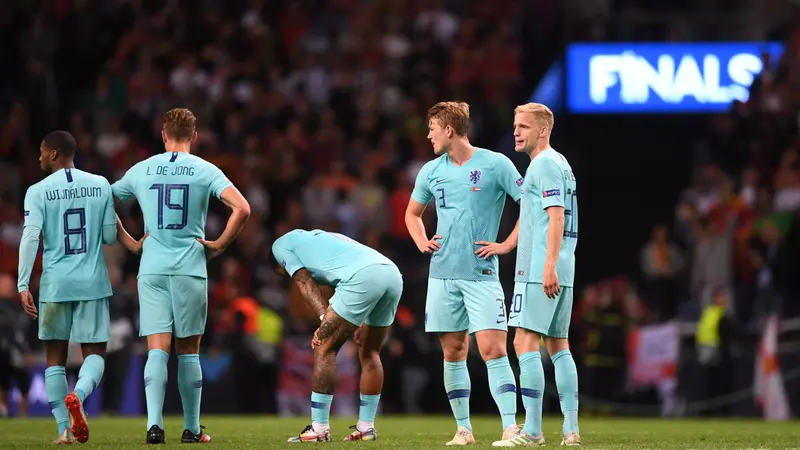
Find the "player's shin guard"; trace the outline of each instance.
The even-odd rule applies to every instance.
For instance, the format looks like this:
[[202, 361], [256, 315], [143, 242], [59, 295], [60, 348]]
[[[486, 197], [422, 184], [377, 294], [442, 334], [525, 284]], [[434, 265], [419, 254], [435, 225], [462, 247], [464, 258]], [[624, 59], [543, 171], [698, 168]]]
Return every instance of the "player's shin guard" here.
[[149, 350], [147, 360], [144, 371], [144, 377], [146, 400], [148, 419], [147, 428], [150, 429], [154, 424], [163, 430], [163, 408], [167, 379], [167, 366], [169, 354], [159, 349]]
[[444, 381], [445, 387], [452, 410], [458, 426], [463, 426], [471, 431], [472, 427], [470, 422], [469, 401], [471, 386], [471, 382], [467, 368], [466, 360], [453, 362], [444, 361]]
[[555, 370], [555, 375], [557, 388], [559, 395], [560, 404], [564, 417], [563, 432], [565, 435], [570, 432], [579, 433], [577, 416], [578, 414], [578, 378], [576, 366], [570, 351], [567, 349], [557, 353], [551, 357]]
[[526, 413], [524, 428], [525, 433], [530, 436], [539, 436], [542, 432], [542, 416], [543, 396], [545, 385], [545, 377], [543, 367], [541, 361], [541, 355], [538, 351], [525, 353], [519, 356], [520, 374], [520, 391], [522, 396], [522, 400]]
[[202, 372], [198, 354], [185, 354], [178, 357], [179, 362], [178, 371], [178, 385], [181, 398], [184, 417], [184, 428], [196, 435], [200, 434], [200, 424], [199, 420], [202, 390]]
[[333, 394], [324, 394], [312, 392], [311, 401], [311, 409], [312, 427], [314, 432], [319, 433], [330, 429], [330, 409], [333, 398]]
[[92, 393], [99, 383], [102, 378], [104, 371], [104, 360], [101, 356], [92, 354], [86, 357], [81, 367], [78, 380], [75, 386], [75, 392], [78, 396], [81, 402], [84, 402], [86, 398]]
[[60, 437], [69, 426], [69, 414], [64, 401], [68, 389], [65, 368], [62, 366], [50, 366], [45, 371], [45, 384], [46, 396], [50, 406], [53, 415], [58, 425], [58, 433]]
[[491, 392], [500, 412], [504, 430], [516, 423], [516, 410], [517, 404], [515, 379], [507, 355], [503, 357], [487, 361], [488, 379]]

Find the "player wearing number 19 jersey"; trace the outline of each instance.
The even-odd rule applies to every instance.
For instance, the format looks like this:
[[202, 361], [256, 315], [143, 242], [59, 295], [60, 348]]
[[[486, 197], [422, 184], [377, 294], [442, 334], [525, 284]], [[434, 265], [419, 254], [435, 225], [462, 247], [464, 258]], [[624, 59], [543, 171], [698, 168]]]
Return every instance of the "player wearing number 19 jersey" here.
[[[198, 352], [201, 337], [205, 330], [207, 311], [206, 256], [214, 256], [225, 249], [240, 231], [249, 216], [249, 205], [219, 168], [188, 152], [196, 137], [194, 115], [188, 109], [175, 109], [165, 113], [162, 134], [166, 152], [149, 158], [135, 165], [112, 187], [115, 196], [122, 201], [135, 196], [143, 212], [146, 237], [138, 243], [122, 230], [122, 240], [130, 250], [143, 253], [137, 281], [140, 307], [140, 336], [147, 336], [149, 352], [144, 374], [148, 416], [147, 443], [164, 443], [164, 429], [162, 413], [167, 373], [167, 363], [173, 333], [176, 339], [176, 350], [179, 356], [178, 383], [183, 405], [185, 428], [181, 442], [208, 442], [211, 438], [201, 431], [199, 420], [202, 378]], [[225, 230], [217, 241], [205, 241], [205, 225], [210, 195], [220, 199], [234, 211]]]
[[545, 105], [531, 103], [517, 107], [515, 111], [514, 130], [516, 151], [527, 153], [531, 159], [522, 187], [522, 193], [514, 295], [509, 318], [509, 326], [517, 327], [514, 345], [520, 365], [520, 388], [526, 413], [524, 429], [512, 439], [498, 442], [497, 446], [544, 444], [541, 425], [544, 376], [539, 349], [542, 336], [555, 369], [556, 384], [564, 417], [562, 445], [580, 445], [577, 417], [578, 409], [578, 380], [576, 368], [567, 340], [572, 310], [575, 261], [574, 255], [578, 234], [578, 217], [576, 180], [571, 167], [564, 156], [551, 148], [549, 140], [553, 125], [553, 114]]
[[[76, 146], [75, 138], [67, 131], [54, 131], [45, 137], [40, 148], [41, 169], [52, 174], [28, 189], [24, 201], [24, 228], [19, 250], [19, 266], [18, 287], [24, 309], [31, 317], [39, 319], [39, 337], [44, 343], [46, 354], [45, 388], [48, 401], [59, 428], [56, 444], [71, 444], [74, 439], [82, 443], [88, 440], [89, 432], [82, 404], [100, 382], [104, 369], [104, 353], [110, 336], [108, 299], [112, 290], [102, 250], [102, 244], [112, 244], [116, 239], [116, 222], [110, 185], [105, 178], [76, 169], [73, 163]], [[65, 367], [69, 339], [80, 343], [84, 359], [74, 391], [68, 395]], [[40, 233], [44, 237], [43, 270], [40, 282], [40, 304], [38, 312], [28, 285], [39, 245]]]

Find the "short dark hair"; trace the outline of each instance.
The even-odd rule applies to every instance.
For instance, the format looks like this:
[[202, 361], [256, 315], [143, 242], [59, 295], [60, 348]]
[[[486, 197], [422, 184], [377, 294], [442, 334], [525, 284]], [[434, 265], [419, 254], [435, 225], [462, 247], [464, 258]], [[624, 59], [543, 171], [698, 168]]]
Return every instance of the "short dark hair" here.
[[271, 250], [270, 249], [269, 256], [270, 266], [272, 267], [273, 271], [277, 272], [280, 266], [281, 268], [282, 266], [275, 256], [273, 251]]
[[68, 132], [63, 130], [57, 130], [49, 133], [44, 137], [43, 142], [45, 147], [50, 150], [57, 150], [61, 156], [72, 157], [76, 154], [77, 145], [75, 138]]

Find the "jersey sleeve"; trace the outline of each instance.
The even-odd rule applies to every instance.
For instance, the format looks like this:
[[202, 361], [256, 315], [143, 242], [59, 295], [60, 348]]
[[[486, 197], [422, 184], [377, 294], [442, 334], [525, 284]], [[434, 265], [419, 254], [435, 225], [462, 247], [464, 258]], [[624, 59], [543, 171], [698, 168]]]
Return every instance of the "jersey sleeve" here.
[[278, 263], [285, 268], [289, 276], [293, 276], [295, 272], [304, 267], [303, 265], [292, 250], [292, 246], [287, 236], [285, 236], [280, 238], [273, 243], [272, 250], [274, 256]]
[[44, 221], [44, 206], [42, 197], [39, 194], [36, 186], [31, 186], [27, 191], [24, 200], [24, 227], [31, 227], [38, 228], [40, 231], [43, 227]]
[[433, 197], [433, 195], [430, 189], [428, 181], [429, 169], [427, 164], [422, 167], [417, 175], [414, 188], [411, 195], [412, 199], [420, 204], [425, 205], [430, 202]]
[[496, 169], [500, 184], [505, 192], [515, 200], [518, 202], [521, 196], [521, 187], [523, 182], [523, 178], [511, 160], [506, 156], [498, 153], [498, 161], [496, 164]]
[[210, 172], [210, 181], [209, 185], [210, 193], [219, 199], [223, 191], [229, 187], [233, 185], [225, 175], [220, 169], [213, 165], [209, 164]]
[[123, 177], [112, 185], [113, 196], [124, 202], [133, 196], [133, 180], [135, 176], [134, 172], [136, 165], [127, 171]]
[[116, 216], [114, 206], [114, 196], [113, 191], [110, 185], [106, 180], [107, 186], [107, 190], [108, 194], [104, 208], [103, 225], [112, 225], [116, 226]]
[[561, 169], [556, 162], [550, 159], [543, 159], [541, 163], [534, 166], [534, 182], [539, 189], [542, 199], [542, 205], [543, 209], [555, 206], [564, 207], [564, 181], [564, 175]]

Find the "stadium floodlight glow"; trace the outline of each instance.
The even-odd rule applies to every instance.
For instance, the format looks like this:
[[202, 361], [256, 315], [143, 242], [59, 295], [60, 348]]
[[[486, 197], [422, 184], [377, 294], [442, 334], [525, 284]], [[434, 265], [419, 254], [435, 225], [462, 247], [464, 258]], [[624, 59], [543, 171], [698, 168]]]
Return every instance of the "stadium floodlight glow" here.
[[783, 50], [781, 43], [755, 43], [676, 43], [574, 44], [567, 47], [566, 64], [566, 86], [567, 106], [571, 113], [706, 113], [726, 111], [734, 100], [747, 101], [749, 97], [749, 87], [763, 68], [761, 56], [764, 52], [771, 54], [773, 63], [778, 60]]

